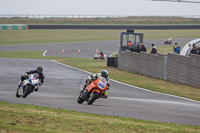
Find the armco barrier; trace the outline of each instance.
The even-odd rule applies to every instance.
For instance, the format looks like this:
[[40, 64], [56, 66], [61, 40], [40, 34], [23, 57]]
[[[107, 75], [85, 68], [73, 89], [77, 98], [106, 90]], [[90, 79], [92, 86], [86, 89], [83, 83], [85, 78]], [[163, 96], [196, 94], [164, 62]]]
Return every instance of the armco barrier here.
[[159, 78], [170, 81], [174, 83], [176, 83], [188, 85], [198, 87], [200, 87], [200, 60], [200, 56], [198, 55], [192, 55], [189, 57], [171, 53], [168, 53], [168, 55], [159, 54], [155, 55], [150, 54], [146, 53], [138, 53], [127, 51], [119, 51], [118, 56], [118, 68], [122, 70], [129, 71], [135, 73], [140, 74], [154, 78]]
[[27, 30], [28, 29], [28, 25], [22, 24], [0, 24], [0, 30]]
[[152, 29], [150, 30], [159, 29], [164, 29], [162, 30], [167, 29], [200, 29], [200, 25], [196, 24], [198, 25], [28, 25], [28, 29]]

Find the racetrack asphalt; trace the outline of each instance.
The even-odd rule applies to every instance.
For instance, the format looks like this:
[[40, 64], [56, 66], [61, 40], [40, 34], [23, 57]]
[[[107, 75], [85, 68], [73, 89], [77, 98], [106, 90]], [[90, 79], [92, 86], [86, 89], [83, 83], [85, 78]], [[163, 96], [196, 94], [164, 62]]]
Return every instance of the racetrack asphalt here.
[[[105, 114], [132, 118], [153, 121], [169, 122], [174, 123], [190, 125], [196, 125], [200, 126], [200, 102], [195, 101], [188, 99], [183, 98], [159, 93], [150, 91], [140, 88], [132, 86], [112, 80], [110, 82], [111, 87], [109, 91], [108, 90], [109, 98], [107, 99], [100, 99], [94, 102], [93, 105], [88, 105], [85, 103], [79, 105], [76, 101], [79, 94], [79, 89], [81, 84], [84, 84], [85, 80], [90, 73], [74, 68], [59, 63], [54, 61], [42, 59], [33, 59], [11, 58], [0, 58], [0, 100], [3, 101], [15, 103], [36, 105], [57, 108], [61, 108], [79, 111], [83, 112], [87, 112], [99, 114]], [[25, 72], [34, 69], [39, 65], [43, 66], [44, 70], [45, 78], [45, 83], [40, 87], [38, 92], [34, 92], [25, 99], [15, 97], [16, 88], [21, 75]], [[33, 46], [31, 45], [23, 45], [25, 50], [29, 49], [30, 51], [39, 50], [34, 47], [44, 48], [39, 44]], [[7, 48], [10, 47], [10, 50], [17, 47], [14, 45], [6, 45]], [[114, 49], [113, 51], [108, 49], [106, 50], [113, 52], [119, 49], [110, 47]], [[93, 54], [90, 51], [90, 47], [88, 53]], [[1, 45], [0, 47], [1, 51], [3, 51]], [[91, 41], [91, 45], [95, 43]], [[17, 45], [20, 47], [23, 47], [21, 45]], [[95, 49], [96, 45], [92, 48]], [[50, 44], [51, 48], [53, 44]], [[56, 48], [57, 44], [54, 44]], [[44, 47], [45, 50], [48, 47]], [[111, 42], [116, 42], [114, 41], [108, 41]], [[53, 49], [49, 51], [53, 51]], [[5, 51], [5, 44], [4, 49]]]

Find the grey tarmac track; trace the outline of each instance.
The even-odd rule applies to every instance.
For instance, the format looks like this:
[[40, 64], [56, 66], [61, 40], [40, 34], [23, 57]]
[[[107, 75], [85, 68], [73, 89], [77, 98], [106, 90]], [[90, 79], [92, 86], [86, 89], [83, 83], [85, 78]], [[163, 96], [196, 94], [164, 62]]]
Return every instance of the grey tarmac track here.
[[[84, 84], [85, 80], [90, 73], [85, 72], [48, 60], [40, 59], [0, 58], [0, 100], [13, 103], [26, 104], [36, 105], [49, 107], [56, 108], [60, 108], [79, 111], [83, 112], [87, 112], [99, 114], [104, 114], [127, 117], [146, 120], [155, 121], [167, 122], [190, 125], [196, 125], [200, 126], [200, 102], [168, 95], [162, 94], [131, 86], [120, 83], [116, 81], [110, 80], [111, 87], [109, 91], [109, 99], [100, 99], [94, 102], [93, 105], [88, 105], [85, 103], [79, 105], [76, 101], [79, 94], [79, 88], [81, 84]], [[15, 97], [16, 88], [21, 75], [25, 72], [37, 67], [38, 64], [44, 67], [45, 83], [40, 87], [38, 92], [34, 92], [25, 99]]]
[[[111, 88], [109, 91], [109, 99], [100, 99], [96, 101], [91, 106], [84, 103], [81, 105], [76, 102], [79, 92], [80, 85], [84, 83], [89, 73], [69, 67], [65, 65], [59, 64], [50, 60], [36, 59], [4, 58], [0, 58], [0, 100], [8, 102], [24, 104], [29, 104], [57, 108], [61, 108], [85, 112], [101, 114], [106, 114], [153, 121], [167, 122], [190, 125], [196, 125], [200, 126], [200, 102], [169, 95], [167, 95], [149, 91], [141, 88], [131, 86], [111, 80]], [[96, 46], [101, 46], [103, 51], [108, 51], [107, 55], [108, 55], [118, 50], [118, 41], [107, 41], [103, 42], [90, 42], [78, 43], [56, 44], [19, 45], [0, 45], [0, 51], [21, 51], [48, 50], [46, 56], [60, 56], [79, 57], [81, 54], [81, 58], [90, 58], [95, 54]], [[44, 66], [45, 84], [39, 88], [39, 92], [34, 92], [25, 99], [15, 97], [16, 87], [21, 75], [25, 72], [37, 67], [39, 65]], [[65, 51], [65, 55], [61, 54], [61, 50], [65, 45], [69, 52], [69, 53]], [[78, 47], [85, 48], [85, 53], [83, 49], [80, 55], [76, 54], [78, 53]], [[149, 40], [153, 43], [160, 40]], [[188, 39], [186, 43], [193, 39]], [[94, 48], [94, 54], [91, 52]]]

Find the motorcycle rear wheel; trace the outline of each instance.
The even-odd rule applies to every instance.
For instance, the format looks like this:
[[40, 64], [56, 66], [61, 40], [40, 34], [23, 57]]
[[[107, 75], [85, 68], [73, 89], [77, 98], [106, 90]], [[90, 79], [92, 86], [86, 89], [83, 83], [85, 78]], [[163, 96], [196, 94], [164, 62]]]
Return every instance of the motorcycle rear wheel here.
[[90, 105], [98, 98], [99, 94], [96, 90], [92, 95], [87, 102], [88, 105]]

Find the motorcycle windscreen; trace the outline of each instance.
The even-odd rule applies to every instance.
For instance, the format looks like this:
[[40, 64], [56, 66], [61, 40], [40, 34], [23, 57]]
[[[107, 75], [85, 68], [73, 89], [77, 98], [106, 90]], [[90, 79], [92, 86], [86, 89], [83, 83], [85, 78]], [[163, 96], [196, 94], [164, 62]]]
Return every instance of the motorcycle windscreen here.
[[107, 89], [107, 80], [104, 78], [102, 76], [97, 85], [97, 87], [103, 90]]

